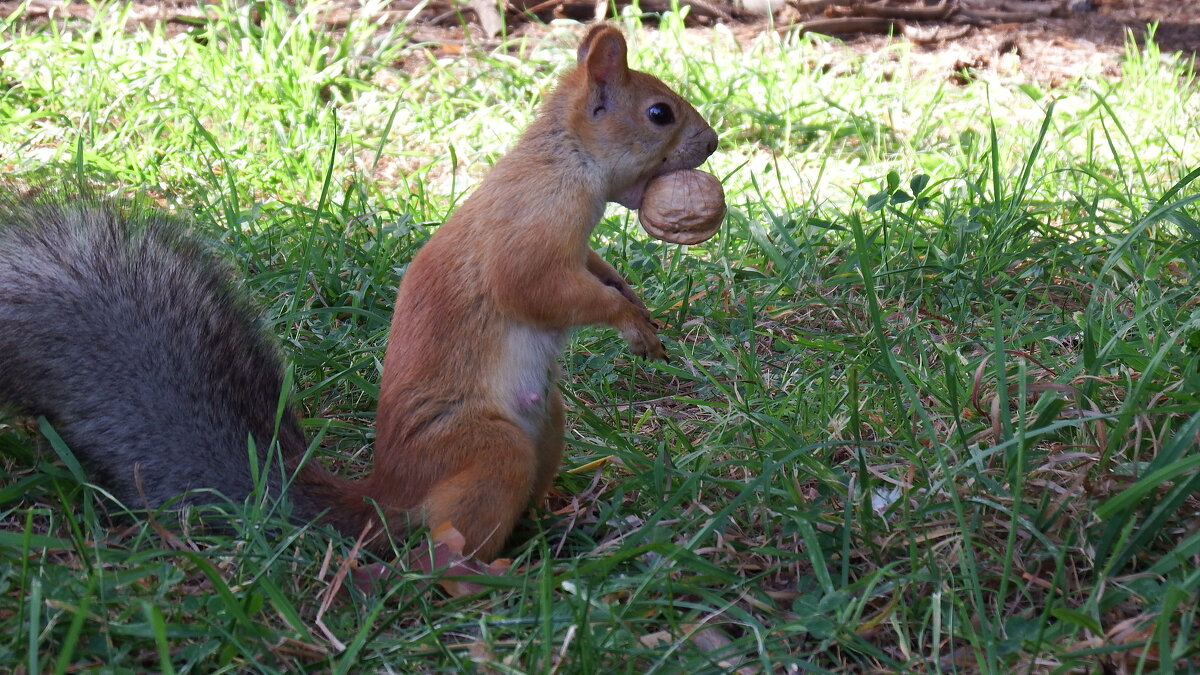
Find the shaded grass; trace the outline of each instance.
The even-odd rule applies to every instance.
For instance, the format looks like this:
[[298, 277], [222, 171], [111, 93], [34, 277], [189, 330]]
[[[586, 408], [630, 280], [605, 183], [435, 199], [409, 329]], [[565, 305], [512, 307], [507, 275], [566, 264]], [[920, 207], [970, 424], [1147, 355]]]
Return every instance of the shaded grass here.
[[[598, 228], [595, 246], [637, 286], [664, 329], [672, 364], [637, 363], [611, 331], [582, 330], [564, 359], [571, 423], [567, 464], [542, 517], [523, 524], [513, 547], [518, 572], [486, 581], [495, 591], [461, 600], [422, 590], [417, 574], [317, 611], [348, 543], [271, 520], [271, 504], [239, 505], [228, 534], [197, 528], [192, 519], [104, 520], [112, 505], [52, 439], [43, 453], [29, 434], [0, 427], [6, 479], [0, 493], [4, 640], [0, 660], [35, 672], [105, 664], [137, 670], [433, 670], [489, 668], [507, 672], [806, 670], [1040, 671], [1107, 666], [1146, 670], [1197, 668], [1200, 385], [1196, 179], [1200, 122], [1191, 68], [1176, 58], [1130, 48], [1121, 80], [1086, 79], [1049, 91], [1015, 78], [984, 77], [961, 89], [916, 68], [903, 45], [860, 57], [811, 37], [737, 45], [725, 33], [684, 33], [676, 16], [647, 33], [629, 16], [634, 60], [683, 90], [723, 135], [709, 168], [724, 179], [732, 210], [720, 236], [689, 250], [647, 239], [619, 208]], [[166, 207], [185, 211], [244, 272], [294, 365], [296, 395], [323, 459], [352, 474], [369, 462], [373, 414], [394, 286], [417, 247], [514, 138], [575, 46], [569, 30], [468, 59], [438, 59], [362, 16], [337, 35], [323, 30], [316, 5], [221, 6], [191, 34], [129, 33], [120, 7], [102, 7], [99, 20], [37, 27], [10, 16], [0, 39], [0, 155], [11, 172], [34, 180], [49, 167], [155, 197]]]

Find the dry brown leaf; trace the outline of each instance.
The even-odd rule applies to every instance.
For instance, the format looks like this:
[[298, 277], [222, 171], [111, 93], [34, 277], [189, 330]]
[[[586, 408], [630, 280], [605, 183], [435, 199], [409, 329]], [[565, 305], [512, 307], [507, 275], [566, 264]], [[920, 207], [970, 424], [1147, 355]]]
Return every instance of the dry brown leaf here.
[[[707, 653], [716, 652], [732, 644], [732, 640], [726, 632], [714, 625], [698, 624], [683, 624], [682, 628], [686, 635], [686, 639], [699, 649]], [[679, 639], [669, 631], [663, 630], [639, 636], [639, 641], [645, 648], [654, 648], [676, 644]], [[756, 665], [743, 666], [743, 659], [737, 658], [718, 661], [719, 666], [729, 672], [741, 675], [755, 675], [761, 671]]]
[[639, 641], [644, 647], [651, 648], [657, 647], [664, 644], [668, 644], [673, 643], [674, 639], [670, 632], [664, 630], [648, 634], [639, 637]]
[[[717, 652], [729, 646], [733, 641], [726, 632], [714, 625], [691, 624], [685, 624], [681, 627], [689, 634], [689, 640], [698, 648], [707, 653]], [[744, 660], [741, 656], [730, 659], [723, 659], [718, 662], [718, 666], [739, 675], [752, 675], [757, 673], [761, 670], [756, 666], [743, 666]]]

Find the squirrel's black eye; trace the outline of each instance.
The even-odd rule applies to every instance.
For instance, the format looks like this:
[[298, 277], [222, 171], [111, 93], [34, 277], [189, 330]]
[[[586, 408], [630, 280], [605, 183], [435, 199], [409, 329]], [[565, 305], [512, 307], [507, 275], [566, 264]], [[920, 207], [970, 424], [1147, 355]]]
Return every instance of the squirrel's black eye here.
[[647, 111], [647, 116], [652, 123], [659, 126], [669, 125], [675, 121], [674, 113], [668, 104], [659, 102], [652, 105]]

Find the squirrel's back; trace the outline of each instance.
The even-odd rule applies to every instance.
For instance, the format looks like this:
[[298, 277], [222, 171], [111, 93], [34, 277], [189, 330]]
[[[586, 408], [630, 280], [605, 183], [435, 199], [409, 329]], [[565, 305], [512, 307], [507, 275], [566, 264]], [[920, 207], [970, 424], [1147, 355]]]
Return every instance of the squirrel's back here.
[[[0, 400], [29, 413], [45, 415], [70, 447], [108, 490], [130, 507], [157, 506], [192, 489], [217, 487], [230, 499], [243, 499], [252, 489], [249, 442], [252, 438], [270, 492], [277, 495], [286, 471], [278, 464], [264, 461], [273, 438], [278, 437], [285, 457], [298, 458], [307, 446], [293, 412], [280, 408], [283, 368], [272, 341], [263, 334], [254, 311], [229, 280], [228, 269], [166, 217], [132, 204], [81, 198], [6, 196], [0, 200]], [[217, 499], [202, 493], [188, 498], [197, 502]], [[311, 510], [309, 505], [298, 503], [299, 515]]]

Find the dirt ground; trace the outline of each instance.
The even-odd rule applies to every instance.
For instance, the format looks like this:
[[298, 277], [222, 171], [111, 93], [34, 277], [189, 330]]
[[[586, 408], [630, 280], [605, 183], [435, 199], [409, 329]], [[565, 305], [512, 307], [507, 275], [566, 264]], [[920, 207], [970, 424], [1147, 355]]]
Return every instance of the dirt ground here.
[[[954, 69], [961, 64], [975, 68], [1018, 67], [1026, 78], [1052, 86], [1082, 74], [1089, 69], [1098, 69], [1110, 76], [1118, 76], [1120, 57], [1124, 54], [1127, 40], [1130, 35], [1141, 44], [1150, 25], [1155, 24], [1154, 40], [1163, 52], [1179, 52], [1189, 59], [1200, 53], [1200, 0], [1104, 0], [1091, 11], [1018, 23], [1002, 23], [968, 28], [956, 37], [917, 44], [927, 58]], [[889, 38], [882, 36], [862, 36], [846, 42], [854, 50], [876, 50]], [[953, 34], [954, 26], [935, 27], [935, 33]]]
[[[1073, 3], [1062, 0], [1059, 5], [1076, 4], [1086, 7], [1088, 11], [1057, 11], [1057, 15], [1024, 22], [993, 22], [980, 25], [931, 22], [908, 22], [905, 31], [910, 37], [862, 34], [841, 36], [849, 50], [864, 52], [876, 51], [888, 41], [910, 39], [915, 45], [913, 58], [927, 68], [944, 70], [952, 82], [964, 70], [1002, 69], [1027, 80], [1051, 86], [1088, 72], [1119, 75], [1119, 62], [1129, 35], [1141, 42], [1152, 23], [1154, 39], [1164, 52], [1178, 52], [1191, 59], [1200, 51], [1200, 0], [1095, 0]], [[432, 44], [434, 49], [459, 52], [466, 43], [489, 43], [478, 25], [461, 26], [452, 0], [431, 1], [415, 26], [414, 39]], [[158, 2], [136, 1], [131, 16], [138, 22], [166, 21], [170, 31], [190, 30], [202, 12], [194, 0], [165, 0]], [[87, 3], [76, 0], [32, 0], [25, 14], [34, 22], [51, 17], [68, 20], [87, 20], [93, 11]], [[742, 13], [738, 20], [726, 21], [739, 40], [751, 40], [761, 31], [774, 30], [769, 21]], [[814, 0], [790, 0], [780, 16], [801, 22], [830, 15], [835, 9], [805, 10]], [[330, 0], [327, 20], [332, 30], [337, 30], [352, 12], [362, 11], [358, 0]], [[523, 20], [519, 13], [509, 12], [509, 34], [539, 33], [539, 26]], [[1009, 11], [1055, 3], [1044, 0], [985, 0]], [[398, 20], [406, 15], [416, 0], [395, 0], [382, 9], [385, 14]], [[692, 0], [735, 14], [745, 0]], [[550, 0], [537, 6], [574, 7], [576, 12], [591, 11], [592, 4], [567, 4], [576, 0]], [[915, 6], [936, 4], [936, 0], [879, 0], [883, 3]], [[0, 0], [0, 12], [6, 16], [22, 3], [10, 0]], [[467, 18], [475, 18], [468, 5], [480, 0], [461, 0]], [[509, 0], [509, 6], [528, 0]]]

